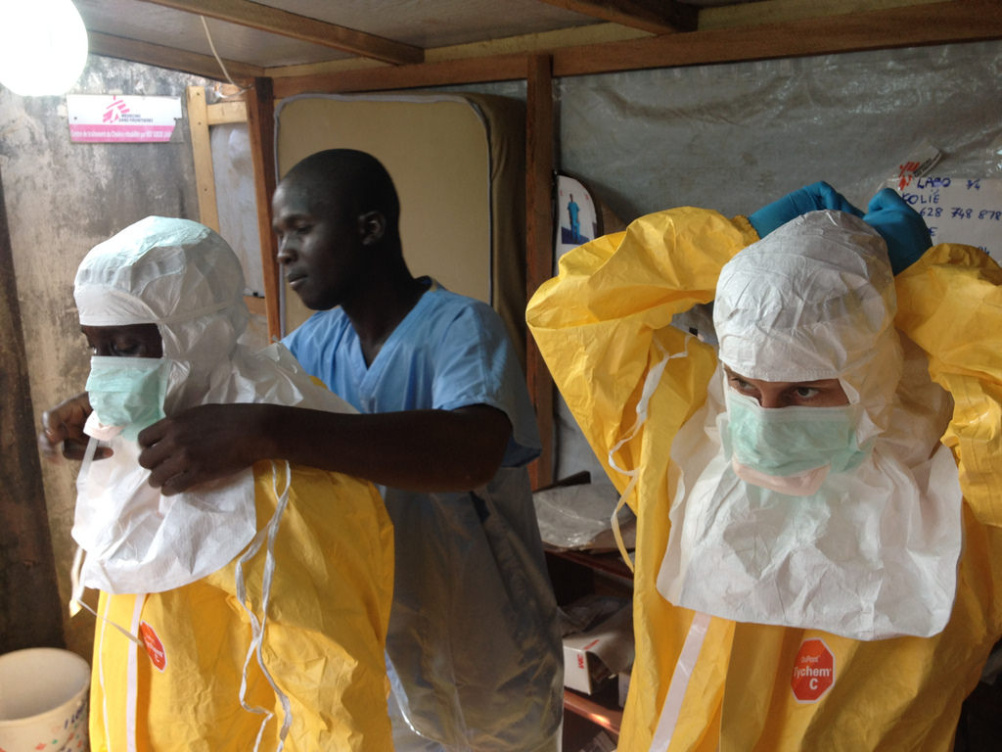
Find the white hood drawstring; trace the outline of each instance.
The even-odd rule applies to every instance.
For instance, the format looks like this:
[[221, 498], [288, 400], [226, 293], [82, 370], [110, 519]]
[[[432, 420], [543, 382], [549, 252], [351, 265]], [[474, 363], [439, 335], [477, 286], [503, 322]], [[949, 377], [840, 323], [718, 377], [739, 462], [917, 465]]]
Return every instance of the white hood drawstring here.
[[[283, 709], [283, 722], [279, 734], [279, 743], [276, 752], [281, 752], [292, 721], [291, 705], [288, 697], [280, 690], [264, 663], [262, 648], [275, 565], [274, 546], [281, 519], [288, 503], [291, 484], [291, 466], [285, 461], [285, 485], [282, 491], [278, 491], [278, 474], [274, 463], [272, 463], [273, 486], [277, 502], [276, 509], [267, 526], [258, 532], [247, 549], [239, 558], [236, 565], [236, 591], [237, 597], [251, 624], [252, 638], [243, 667], [240, 690], [240, 705], [249, 712], [264, 715], [255, 743], [254, 752], [258, 750], [263, 734], [268, 723], [274, 716], [273, 712], [257, 706], [251, 706], [246, 702], [247, 674], [251, 659], [255, 657], [260, 669], [272, 688]], [[244, 567], [258, 552], [267, 540], [265, 565], [263, 574], [260, 613], [259, 619], [248, 604]]]
[[610, 467], [631, 479], [621, 495], [611, 516], [611, 525], [616, 543], [621, 555], [631, 572], [634, 571], [634, 562], [625, 546], [620, 527], [619, 514], [635, 487], [639, 471], [620, 467], [614, 456], [621, 448], [635, 437], [648, 418], [648, 404], [670, 360], [687, 355], [689, 342], [695, 337], [686, 337], [684, 350], [671, 356], [659, 344], [655, 343], [663, 358], [651, 369], [646, 377], [641, 397], [636, 407], [636, 420], [629, 433], [614, 445], [607, 456]]

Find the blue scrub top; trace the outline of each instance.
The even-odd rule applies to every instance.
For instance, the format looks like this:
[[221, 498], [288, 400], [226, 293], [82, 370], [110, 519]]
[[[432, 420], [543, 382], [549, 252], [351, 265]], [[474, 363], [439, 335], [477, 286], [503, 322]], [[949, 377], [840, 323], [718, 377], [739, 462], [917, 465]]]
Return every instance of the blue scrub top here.
[[317, 312], [283, 340], [307, 372], [321, 379], [331, 390], [363, 413], [380, 413], [422, 409], [450, 410], [483, 403], [505, 412], [514, 429], [502, 465], [509, 467], [524, 465], [538, 456], [540, 449], [538, 430], [518, 359], [498, 315], [487, 304], [450, 292], [428, 279], [429, 288], [391, 334], [370, 366], [366, 366], [358, 336], [341, 308]]

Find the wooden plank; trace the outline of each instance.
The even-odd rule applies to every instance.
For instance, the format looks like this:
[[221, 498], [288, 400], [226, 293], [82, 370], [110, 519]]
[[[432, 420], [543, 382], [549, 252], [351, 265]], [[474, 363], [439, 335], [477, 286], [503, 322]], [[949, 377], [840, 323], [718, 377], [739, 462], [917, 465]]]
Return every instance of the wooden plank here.
[[[628, 40], [648, 37], [649, 33], [610, 23], [599, 23], [589, 25], [480, 41], [476, 42], [425, 49], [425, 64], [472, 58], [493, 57], [516, 54], [535, 54], [540, 50], [549, 50], [565, 47]], [[266, 74], [275, 78], [301, 76], [312, 76], [385, 66], [372, 60], [355, 57], [346, 59], [268, 68]]]
[[623, 560], [620, 552], [597, 553], [585, 551], [566, 550], [545, 546], [547, 552], [554, 556], [570, 561], [621, 579], [625, 581], [633, 581], [634, 574]]
[[684, 31], [693, 31], [696, 27], [699, 10], [694, 6], [681, 4], [675, 0], [541, 0], [551, 5], [592, 17], [657, 34], [666, 34]]
[[633, 41], [554, 51], [554, 75], [559, 77], [629, 70], [851, 52], [865, 50], [974, 41], [1002, 38], [1002, 5], [995, 0], [962, 0], [873, 11], [865, 13], [800, 20], [758, 27], [695, 32]]
[[410, 64], [422, 62], [424, 57], [423, 49], [417, 47], [258, 3], [245, 0], [145, 0], [151, 3], [256, 29], [394, 64]]
[[280, 285], [281, 277], [277, 259], [277, 240], [272, 228], [271, 199], [277, 184], [275, 155], [274, 102], [271, 79], [262, 77], [255, 80], [254, 85], [246, 94], [247, 98], [248, 132], [254, 172], [258, 225], [260, 239], [266, 314], [269, 339], [281, 337]]
[[186, 89], [188, 121], [194, 165], [199, 208], [199, 221], [219, 233], [219, 220], [209, 132], [209, 125], [204, 87], [190, 86]]
[[700, 8], [698, 22], [698, 30], [706, 30], [739, 27], [751, 27], [826, 16], [870, 12], [875, 10], [919, 4], [940, 3], [944, 0], [809, 0], [767, 0], [762, 2], [742, 3], [731, 5]]
[[[214, 57], [135, 40], [89, 31], [88, 36], [90, 53], [108, 57], [128, 60], [202, 76], [222, 81], [226, 77]], [[261, 67], [228, 60], [223, 61], [234, 80], [248, 80], [265, 74]]]
[[247, 121], [247, 111], [246, 102], [242, 101], [233, 101], [207, 105], [207, 120], [209, 126], [233, 123], [242, 123]]
[[336, 92], [343, 93], [363, 91], [396, 90], [469, 83], [525, 79], [526, 73], [526, 56], [519, 54], [493, 57], [475, 58], [407, 66], [371, 68], [316, 75], [274, 78], [274, 91], [276, 100], [307, 92]]
[[565, 689], [564, 696], [564, 707], [570, 711], [589, 720], [597, 725], [618, 736], [622, 723], [623, 710], [606, 707], [583, 695], [569, 689]]
[[267, 310], [265, 298], [256, 296], [244, 296], [244, 300], [251, 314], [263, 316], [267, 317]]
[[38, 451], [32, 438], [39, 429], [33, 414], [24, 341], [2, 185], [0, 179], [0, 357], [4, 364], [0, 374], [0, 541], [0, 654], [28, 647], [64, 647], [62, 608], [59, 595]]
[[[527, 293], [530, 298], [542, 283], [553, 276], [553, 218], [552, 195], [554, 165], [553, 94], [550, 56], [540, 55], [529, 58], [527, 73], [526, 178], [526, 257]], [[527, 341], [527, 381], [531, 399], [535, 408], [542, 446], [541, 456], [529, 467], [533, 488], [548, 486], [553, 482], [553, 436], [554, 384], [550, 373], [531, 334]]]

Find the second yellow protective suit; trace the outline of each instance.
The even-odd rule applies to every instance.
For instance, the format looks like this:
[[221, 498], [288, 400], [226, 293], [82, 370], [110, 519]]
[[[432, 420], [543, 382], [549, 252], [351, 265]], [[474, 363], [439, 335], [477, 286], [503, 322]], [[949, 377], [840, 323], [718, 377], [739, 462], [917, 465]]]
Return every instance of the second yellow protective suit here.
[[[672, 459], [676, 435], [704, 404], [719, 361], [712, 346], [671, 325], [672, 316], [713, 300], [723, 264], [759, 238], [745, 218], [728, 219], [713, 211], [681, 208], [639, 218], [623, 233], [602, 237], [561, 258], [559, 276], [540, 287], [529, 305], [527, 320], [558, 386], [595, 453], [638, 517], [634, 601], [636, 656], [619, 747], [624, 752], [666, 748], [670, 750], [950, 750], [962, 701], [978, 681], [985, 659], [1002, 630], [1002, 488], [998, 480], [1002, 464], [1002, 275], [994, 262], [978, 249], [953, 245], [935, 246], [896, 279], [897, 309], [895, 324], [934, 382], [953, 396], [952, 418], [941, 439], [956, 461], [964, 501], [955, 516], [964, 533], [952, 611], [944, 629], [933, 636], [858, 640], [819, 630], [733, 621], [674, 606], [658, 591], [658, 579], [668, 547], [679, 471]], [[664, 367], [663, 374], [649, 381], [652, 369]], [[646, 419], [638, 426], [638, 406]]]

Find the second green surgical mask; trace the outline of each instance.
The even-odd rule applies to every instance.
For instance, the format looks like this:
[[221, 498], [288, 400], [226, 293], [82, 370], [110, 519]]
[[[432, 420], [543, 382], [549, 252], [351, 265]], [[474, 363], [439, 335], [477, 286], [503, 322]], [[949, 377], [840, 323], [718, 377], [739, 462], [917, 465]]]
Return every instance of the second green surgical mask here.
[[91, 370], [86, 386], [90, 402], [100, 422], [106, 426], [122, 427], [122, 437], [134, 441], [141, 430], [165, 417], [163, 407], [167, 384], [168, 360], [151, 358], [96, 356], [91, 357]]
[[[843, 472], [858, 466], [867, 455], [869, 450], [858, 448], [855, 431], [858, 410], [852, 405], [832, 407], [813, 407], [795, 406], [767, 409], [761, 407], [755, 399], [729, 389], [727, 396], [728, 428], [723, 437], [725, 446], [736, 463], [755, 471], [755, 475], [778, 480], [803, 476], [820, 468], [828, 468], [828, 472]], [[778, 486], [788, 488], [789, 484], [779, 481]]]

